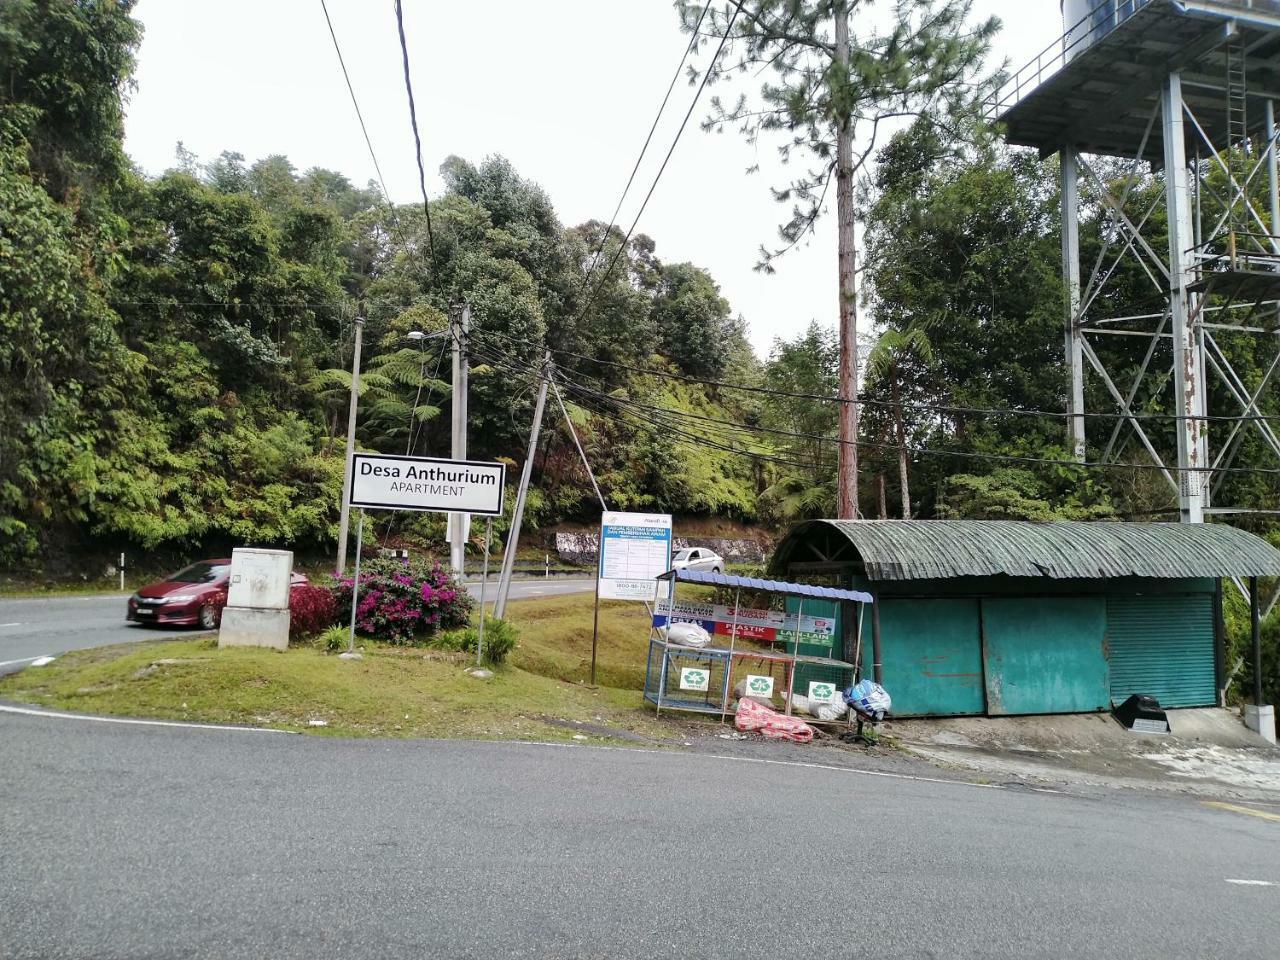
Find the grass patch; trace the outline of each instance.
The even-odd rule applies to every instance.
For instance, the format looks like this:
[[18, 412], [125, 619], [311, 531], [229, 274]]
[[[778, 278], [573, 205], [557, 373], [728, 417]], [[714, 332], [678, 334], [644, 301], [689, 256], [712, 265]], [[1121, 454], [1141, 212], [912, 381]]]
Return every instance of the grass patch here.
[[522, 636], [506, 665], [496, 668], [492, 679], [478, 680], [465, 673], [471, 658], [436, 650], [364, 644], [364, 660], [346, 661], [313, 646], [294, 647], [285, 652], [255, 648], [218, 649], [214, 637], [149, 641], [88, 650], [63, 656], [44, 668], [30, 668], [0, 681], [0, 698], [88, 713], [264, 726], [342, 736], [439, 737], [568, 740], [576, 735], [594, 739], [664, 739], [673, 735], [669, 726], [656, 720], [641, 698], [648, 631], [642, 604], [602, 603], [598, 689], [585, 686], [590, 664], [592, 597], [587, 594], [512, 602], [507, 613]]

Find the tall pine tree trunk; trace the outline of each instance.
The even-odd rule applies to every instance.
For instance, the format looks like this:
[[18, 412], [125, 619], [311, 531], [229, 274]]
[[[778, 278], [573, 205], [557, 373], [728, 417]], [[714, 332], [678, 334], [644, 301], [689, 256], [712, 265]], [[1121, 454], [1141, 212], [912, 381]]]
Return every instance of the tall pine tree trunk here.
[[877, 475], [878, 485], [878, 515], [880, 520], [888, 520], [885, 481], [885, 474], [882, 472]]
[[[840, 405], [837, 511], [840, 519], [856, 519], [858, 514], [858, 486], [857, 325], [855, 271], [852, 133], [848, 113], [838, 120], [836, 182], [838, 222], [839, 326], [839, 397], [844, 401]], [[847, 69], [849, 54], [848, 14], [845, 1], [840, 0], [834, 5], [836, 57], [842, 69]]]
[[911, 515], [906, 435], [899, 390], [896, 367], [892, 372], [892, 394], [894, 417], [897, 435], [900, 482], [902, 506], [902, 519], [907, 520], [911, 519]]

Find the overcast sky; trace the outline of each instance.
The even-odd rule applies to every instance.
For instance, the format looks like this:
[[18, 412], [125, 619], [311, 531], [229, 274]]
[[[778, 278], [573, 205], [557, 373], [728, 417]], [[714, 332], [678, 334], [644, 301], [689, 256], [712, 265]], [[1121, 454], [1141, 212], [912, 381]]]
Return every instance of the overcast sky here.
[[[434, 200], [443, 189], [436, 170], [450, 153], [478, 162], [488, 154], [501, 154], [548, 192], [564, 224], [609, 218], [687, 40], [669, 0], [490, 0], [484, 3], [405, 0], [405, 18], [429, 190]], [[206, 161], [224, 150], [239, 151], [251, 162], [267, 154], [285, 153], [300, 171], [315, 165], [335, 169], [362, 185], [375, 175], [329, 39], [319, 0], [225, 0], [199, 3], [141, 0], [135, 10], [145, 29], [126, 126], [126, 150], [143, 169], [154, 175], [173, 165], [177, 140]], [[736, 133], [706, 134], [695, 125], [706, 111], [699, 105], [637, 229], [656, 240], [658, 257], [668, 261], [689, 260], [710, 270], [735, 311], [746, 317], [757, 352], [766, 355], [774, 337], [792, 337], [812, 320], [834, 325], [837, 309], [834, 217], [827, 217], [808, 246], [789, 254], [772, 276], [753, 272], [759, 244], [772, 242], [787, 209], [773, 201], [767, 188], [786, 179], [771, 143], [751, 148]], [[392, 0], [329, 0], [329, 8], [389, 191], [397, 203], [417, 197], [417, 177]], [[975, 0], [975, 16], [998, 16], [1004, 25], [993, 55], [1019, 66], [1062, 33], [1059, 6], [1054, 0]], [[680, 82], [619, 221], [629, 225], [694, 93]], [[759, 161], [763, 172], [749, 175], [745, 169]]]

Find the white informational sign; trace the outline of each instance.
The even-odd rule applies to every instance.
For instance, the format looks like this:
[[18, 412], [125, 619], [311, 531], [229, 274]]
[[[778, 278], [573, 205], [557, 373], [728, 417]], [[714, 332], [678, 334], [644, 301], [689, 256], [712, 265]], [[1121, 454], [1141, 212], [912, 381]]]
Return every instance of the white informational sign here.
[[750, 697], [772, 698], [774, 690], [774, 680], [773, 676], [753, 675], [748, 674], [745, 681], [745, 687], [746, 695]]
[[670, 569], [672, 541], [672, 520], [671, 515], [607, 512], [602, 517], [598, 565], [598, 592], [602, 599], [653, 601], [657, 594], [656, 577]]
[[830, 682], [816, 681], [811, 681], [809, 685], [808, 699], [813, 703], [831, 703], [835, 700], [836, 692], [836, 685]]
[[704, 692], [708, 692], [710, 675], [708, 670], [704, 668], [681, 668], [679, 686], [681, 690]]
[[486, 516], [502, 516], [506, 465], [498, 462], [484, 462], [418, 457], [355, 453], [351, 463], [350, 506], [368, 509], [387, 509], [476, 514]]

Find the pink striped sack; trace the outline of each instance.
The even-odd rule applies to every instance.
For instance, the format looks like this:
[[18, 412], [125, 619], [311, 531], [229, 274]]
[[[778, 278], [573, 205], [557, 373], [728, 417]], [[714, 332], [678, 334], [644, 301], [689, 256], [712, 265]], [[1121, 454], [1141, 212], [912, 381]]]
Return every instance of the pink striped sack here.
[[808, 724], [795, 717], [789, 717], [750, 699], [739, 699], [737, 706], [735, 720], [735, 728], [742, 732], [759, 732], [767, 739], [784, 739], [800, 743], [810, 743], [814, 736], [814, 731]]

